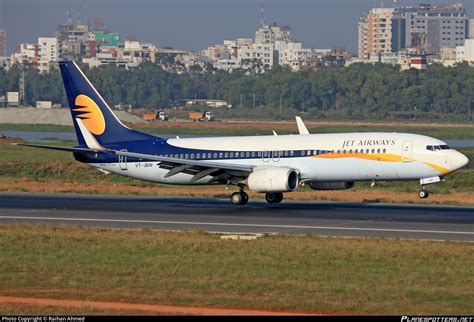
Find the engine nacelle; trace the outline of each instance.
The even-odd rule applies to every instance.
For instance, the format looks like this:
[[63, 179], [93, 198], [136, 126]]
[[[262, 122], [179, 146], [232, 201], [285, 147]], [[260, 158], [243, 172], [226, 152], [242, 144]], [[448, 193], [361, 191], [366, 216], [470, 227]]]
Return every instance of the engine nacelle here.
[[345, 190], [353, 188], [355, 184], [354, 182], [312, 182], [314, 183], [309, 183], [309, 186], [314, 190]]
[[287, 168], [282, 168], [276, 167], [274, 168], [269, 168], [257, 169], [252, 172], [249, 176], [247, 180], [248, 188], [253, 191], [260, 192], [283, 192], [294, 191], [298, 186], [299, 179], [298, 174], [295, 170]]

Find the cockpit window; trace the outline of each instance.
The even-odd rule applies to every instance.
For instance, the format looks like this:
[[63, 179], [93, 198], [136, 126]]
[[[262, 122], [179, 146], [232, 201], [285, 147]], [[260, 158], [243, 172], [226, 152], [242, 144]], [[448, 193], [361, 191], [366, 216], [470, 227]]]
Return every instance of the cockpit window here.
[[427, 145], [426, 148], [426, 149], [431, 151], [442, 150], [447, 150], [451, 148], [447, 145], [435, 146], [431, 145]]

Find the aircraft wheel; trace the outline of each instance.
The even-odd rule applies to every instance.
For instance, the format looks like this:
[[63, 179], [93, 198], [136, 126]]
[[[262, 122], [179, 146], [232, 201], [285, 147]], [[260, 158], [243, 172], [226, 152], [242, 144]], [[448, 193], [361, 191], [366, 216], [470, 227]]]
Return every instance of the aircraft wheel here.
[[283, 194], [281, 193], [266, 193], [265, 198], [267, 202], [271, 204], [276, 203], [280, 203], [283, 199]]
[[232, 204], [237, 205], [245, 205], [248, 201], [248, 195], [244, 192], [236, 192], [231, 195], [231, 200]]
[[419, 191], [418, 194], [419, 198], [424, 199], [428, 198], [429, 194], [429, 192], [427, 190], [423, 189]]
[[242, 205], [244, 205], [248, 203], [249, 199], [249, 198], [248, 194], [242, 191], [243, 192], [240, 192], [243, 198], [241, 204]]
[[275, 203], [280, 203], [283, 199], [283, 193], [277, 193], [277, 199]]

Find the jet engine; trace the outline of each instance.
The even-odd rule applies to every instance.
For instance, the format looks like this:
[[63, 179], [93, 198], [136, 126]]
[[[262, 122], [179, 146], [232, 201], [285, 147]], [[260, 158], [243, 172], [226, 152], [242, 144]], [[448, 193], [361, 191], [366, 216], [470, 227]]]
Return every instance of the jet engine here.
[[344, 190], [353, 188], [355, 184], [354, 182], [313, 182], [308, 184], [313, 190]]
[[287, 168], [273, 167], [275, 168], [267, 168], [257, 169], [252, 172], [249, 176], [247, 180], [248, 188], [253, 191], [260, 192], [284, 192], [293, 191], [297, 188], [299, 180], [298, 172], [293, 169]]

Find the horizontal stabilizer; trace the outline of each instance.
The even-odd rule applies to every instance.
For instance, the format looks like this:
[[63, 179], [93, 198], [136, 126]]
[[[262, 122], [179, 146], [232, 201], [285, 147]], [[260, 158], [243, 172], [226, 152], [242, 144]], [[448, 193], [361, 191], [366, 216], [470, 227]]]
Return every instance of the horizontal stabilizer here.
[[40, 145], [21, 143], [11, 143], [14, 145], [30, 147], [48, 149], [61, 151], [72, 152], [92, 153], [95, 153], [96, 151], [86, 148], [63, 147], [57, 146]]

